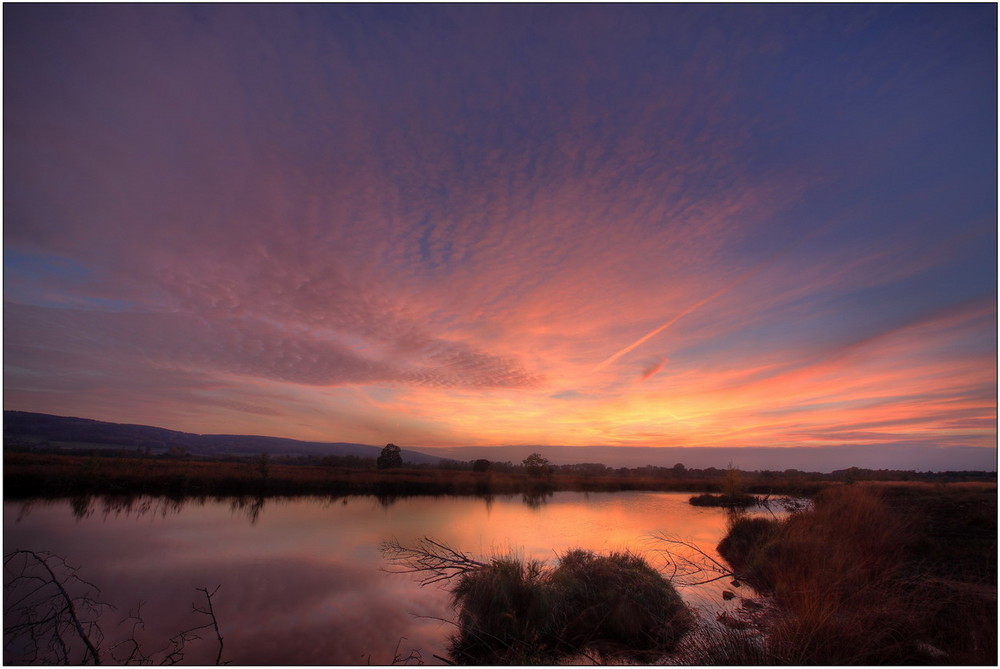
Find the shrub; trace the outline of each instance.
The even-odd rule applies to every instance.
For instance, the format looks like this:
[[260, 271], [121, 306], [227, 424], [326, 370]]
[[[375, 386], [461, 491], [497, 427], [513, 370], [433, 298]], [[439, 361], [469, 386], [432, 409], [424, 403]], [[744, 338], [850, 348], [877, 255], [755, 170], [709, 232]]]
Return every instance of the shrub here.
[[649, 660], [672, 650], [691, 625], [692, 616], [673, 586], [641, 557], [625, 551], [602, 557], [586, 550], [568, 550], [554, 569], [546, 570], [537, 562], [508, 557], [496, 558], [485, 567], [463, 574], [452, 591], [454, 605], [459, 609], [458, 634], [452, 639], [451, 652], [456, 662], [471, 664], [551, 664], [588, 650], [607, 656]]

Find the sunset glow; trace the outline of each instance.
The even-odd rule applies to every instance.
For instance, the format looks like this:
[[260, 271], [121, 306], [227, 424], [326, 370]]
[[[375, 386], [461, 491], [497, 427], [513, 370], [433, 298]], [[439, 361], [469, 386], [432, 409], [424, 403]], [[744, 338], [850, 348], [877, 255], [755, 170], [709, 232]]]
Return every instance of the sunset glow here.
[[996, 5], [439, 5], [5, 5], [4, 408], [160, 426], [178, 430], [426, 447], [507, 445], [976, 447], [997, 453]]

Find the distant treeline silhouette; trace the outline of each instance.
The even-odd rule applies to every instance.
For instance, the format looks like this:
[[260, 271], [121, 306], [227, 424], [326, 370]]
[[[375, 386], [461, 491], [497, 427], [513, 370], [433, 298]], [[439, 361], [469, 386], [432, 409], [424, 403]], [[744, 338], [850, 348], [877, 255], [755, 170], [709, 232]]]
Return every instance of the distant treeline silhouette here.
[[[732, 469], [687, 469], [682, 463], [669, 467], [651, 466], [615, 469], [599, 463], [555, 465], [535, 463], [528, 458], [522, 463], [478, 461], [442, 461], [438, 463], [378, 469], [375, 459], [352, 456], [271, 456], [265, 452], [254, 456], [210, 458], [176, 452], [158, 456], [133, 449], [83, 449], [71, 452], [34, 448], [4, 448], [4, 497], [17, 498], [113, 493], [200, 495], [370, 494], [396, 496], [436, 494], [462, 495], [543, 493], [561, 490], [590, 491], [658, 490], [716, 493], [725, 491]], [[996, 482], [995, 472], [924, 472], [851, 468], [831, 473], [803, 472], [797, 470], [741, 472], [741, 492], [756, 495], [811, 495], [828, 486], [863, 481]]]

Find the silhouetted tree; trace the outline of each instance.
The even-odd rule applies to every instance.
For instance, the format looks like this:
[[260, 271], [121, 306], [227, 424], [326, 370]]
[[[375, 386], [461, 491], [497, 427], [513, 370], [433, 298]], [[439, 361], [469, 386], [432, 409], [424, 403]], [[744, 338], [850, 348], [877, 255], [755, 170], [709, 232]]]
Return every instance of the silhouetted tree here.
[[473, 471], [478, 472], [484, 472], [490, 469], [491, 462], [486, 459], [476, 459], [473, 464]]
[[525, 468], [530, 476], [539, 477], [549, 472], [549, 461], [537, 453], [533, 453], [522, 461], [522, 464]]
[[400, 448], [394, 444], [388, 443], [383, 449], [377, 460], [377, 468], [382, 469], [397, 468], [401, 467], [403, 463]]

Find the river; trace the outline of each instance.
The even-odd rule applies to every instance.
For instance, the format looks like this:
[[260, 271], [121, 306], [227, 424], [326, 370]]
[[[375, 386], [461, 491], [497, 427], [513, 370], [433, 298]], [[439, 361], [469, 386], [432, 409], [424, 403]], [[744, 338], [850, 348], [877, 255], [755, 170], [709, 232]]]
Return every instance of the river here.
[[[325, 498], [167, 500], [162, 498], [10, 501], [4, 503], [4, 551], [22, 550], [45, 551], [63, 557], [85, 579], [101, 588], [101, 599], [117, 608], [102, 619], [107, 644], [127, 636], [128, 627], [117, 623], [140, 604], [145, 626], [140, 638], [147, 650], [163, 647], [173, 634], [206, 622], [191, 607], [205, 603], [197, 588], [218, 589], [212, 601], [224, 640], [223, 660], [239, 665], [384, 664], [416, 652], [426, 664], [441, 664], [433, 655], [445, 655], [454, 617], [446, 588], [433, 585], [422, 588], [412, 575], [389, 573], [379, 545], [390, 538], [409, 546], [426, 535], [477, 557], [512, 551], [521, 556], [550, 561], [569, 548], [579, 547], [599, 552], [627, 549], [644, 554], [654, 566], [671, 573], [655, 533], [665, 532], [690, 542], [710, 554], [727, 529], [724, 509], [689, 506], [687, 493], [639, 492], [597, 493], [558, 492], [544, 497], [410, 497], [391, 501], [368, 496]], [[723, 602], [722, 589], [733, 589], [725, 579], [709, 585], [678, 588], [687, 602], [707, 616], [737, 605], [740, 598]], [[202, 640], [189, 644], [184, 663], [213, 663], [218, 646], [213, 633], [202, 630]], [[5, 655], [5, 664], [19, 660]]]

